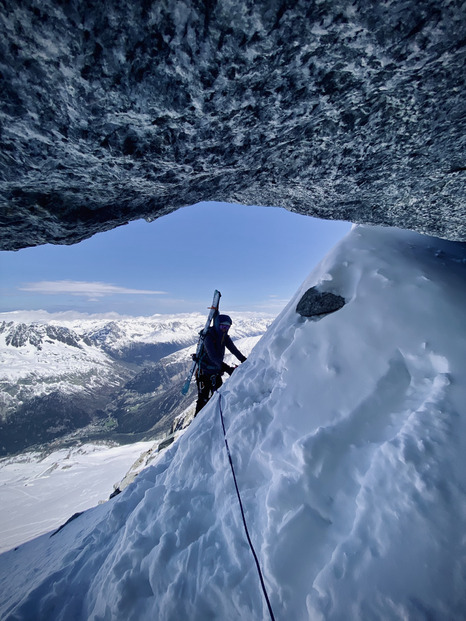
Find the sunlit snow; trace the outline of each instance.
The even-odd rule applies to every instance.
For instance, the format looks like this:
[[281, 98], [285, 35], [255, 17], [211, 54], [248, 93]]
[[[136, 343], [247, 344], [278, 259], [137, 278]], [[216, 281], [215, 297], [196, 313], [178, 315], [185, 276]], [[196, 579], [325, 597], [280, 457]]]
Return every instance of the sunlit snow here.
[[35, 452], [26, 452], [19, 456], [3, 458], [0, 462], [0, 496], [3, 508], [0, 514], [0, 553], [47, 531], [55, 529], [68, 520], [74, 513], [86, 510], [107, 499], [114, 490], [114, 485], [122, 478], [139, 455], [153, 446], [155, 442], [139, 442], [130, 445], [120, 446], [94, 445], [90, 444], [57, 450], [45, 456]]
[[[248, 524], [277, 621], [464, 619], [466, 604], [466, 385], [465, 368], [466, 332], [466, 246], [389, 228], [355, 227], [309, 277], [248, 358], [221, 389], [227, 435]], [[0, 617], [9, 620], [125, 620], [189, 621], [270, 619], [252, 557], [246, 541], [219, 420], [218, 399], [216, 395], [156, 466], [146, 468], [120, 496], [78, 517], [52, 538], [47, 535], [0, 556]], [[303, 319], [294, 310], [303, 293], [312, 286], [344, 296], [347, 305], [333, 314], [316, 319]]]

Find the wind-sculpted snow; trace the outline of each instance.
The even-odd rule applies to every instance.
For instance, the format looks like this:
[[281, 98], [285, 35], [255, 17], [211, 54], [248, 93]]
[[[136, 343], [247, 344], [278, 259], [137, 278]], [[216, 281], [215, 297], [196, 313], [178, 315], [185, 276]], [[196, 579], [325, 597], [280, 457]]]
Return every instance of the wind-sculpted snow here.
[[[220, 391], [226, 431], [247, 520], [276, 619], [299, 621], [462, 619], [466, 608], [465, 522], [466, 444], [464, 351], [466, 344], [466, 257], [464, 245], [397, 230], [356, 226], [313, 272], [258, 345]], [[111, 620], [146, 621], [269, 619], [252, 557], [246, 542], [219, 418], [219, 399], [216, 395], [159, 463], [145, 471], [116, 499], [77, 518], [51, 539], [46, 536], [1, 556], [0, 613], [5, 620]], [[303, 293], [313, 286], [345, 297], [345, 307], [321, 319], [304, 319], [294, 311]]]
[[103, 4], [86, 0], [29, 0], [19, 3], [1, 2], [0, 29], [0, 109], [1, 249], [13, 249], [44, 243], [71, 243], [139, 217], [152, 219], [185, 205], [210, 200], [279, 206], [325, 218], [401, 226], [452, 239], [466, 239], [464, 178], [465, 174], [464, 3], [457, 1], [403, 0], [376, 2], [249, 0], [135, 2], [112, 0]]

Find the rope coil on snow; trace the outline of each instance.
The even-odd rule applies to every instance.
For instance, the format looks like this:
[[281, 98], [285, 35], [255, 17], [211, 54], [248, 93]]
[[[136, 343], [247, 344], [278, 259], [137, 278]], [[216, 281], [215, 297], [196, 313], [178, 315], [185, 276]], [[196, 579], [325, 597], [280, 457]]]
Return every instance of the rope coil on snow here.
[[221, 394], [218, 392], [218, 402], [220, 415], [224, 437], [225, 445], [230, 465], [241, 513], [244, 528], [247, 540], [253, 556], [259, 577], [260, 582], [270, 615], [272, 621], [275, 621], [275, 619], [271, 605], [266, 588], [259, 561], [250, 536], [247, 524], [244, 510], [235, 472], [231, 455], [227, 439], [221, 402]]

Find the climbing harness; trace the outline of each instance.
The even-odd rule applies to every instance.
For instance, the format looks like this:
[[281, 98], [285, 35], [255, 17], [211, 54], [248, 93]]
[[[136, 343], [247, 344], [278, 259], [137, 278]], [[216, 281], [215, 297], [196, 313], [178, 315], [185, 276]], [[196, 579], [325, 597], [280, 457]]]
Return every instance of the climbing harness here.
[[227, 453], [233, 478], [241, 513], [244, 528], [247, 540], [253, 556], [259, 577], [261, 586], [271, 619], [273, 621], [275, 621], [275, 619], [271, 605], [266, 588], [259, 561], [250, 536], [247, 524], [244, 510], [235, 472], [226, 434], [222, 406], [221, 401], [222, 397], [220, 393], [218, 393], [218, 402], [221, 422], [224, 436], [224, 440]]

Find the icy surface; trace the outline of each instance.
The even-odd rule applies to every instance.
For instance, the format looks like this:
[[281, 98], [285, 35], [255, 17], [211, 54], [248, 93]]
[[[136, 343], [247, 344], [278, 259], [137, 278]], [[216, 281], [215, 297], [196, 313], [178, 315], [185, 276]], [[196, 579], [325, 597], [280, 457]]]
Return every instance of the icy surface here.
[[[464, 358], [466, 343], [466, 253], [464, 245], [392, 229], [355, 227], [313, 272], [249, 357], [220, 391], [228, 439], [249, 526], [277, 621], [299, 621], [463, 619], [466, 608], [466, 421], [465, 417], [466, 385]], [[0, 557], [0, 615], [7, 620], [45, 619], [195, 621], [269, 618], [244, 533], [224, 445], [216, 396], [160, 462], [146, 470], [117, 498], [80, 516], [52, 538], [44, 536]], [[341, 310], [319, 320], [303, 320], [294, 309], [306, 289], [316, 286], [343, 296], [347, 302]]]

